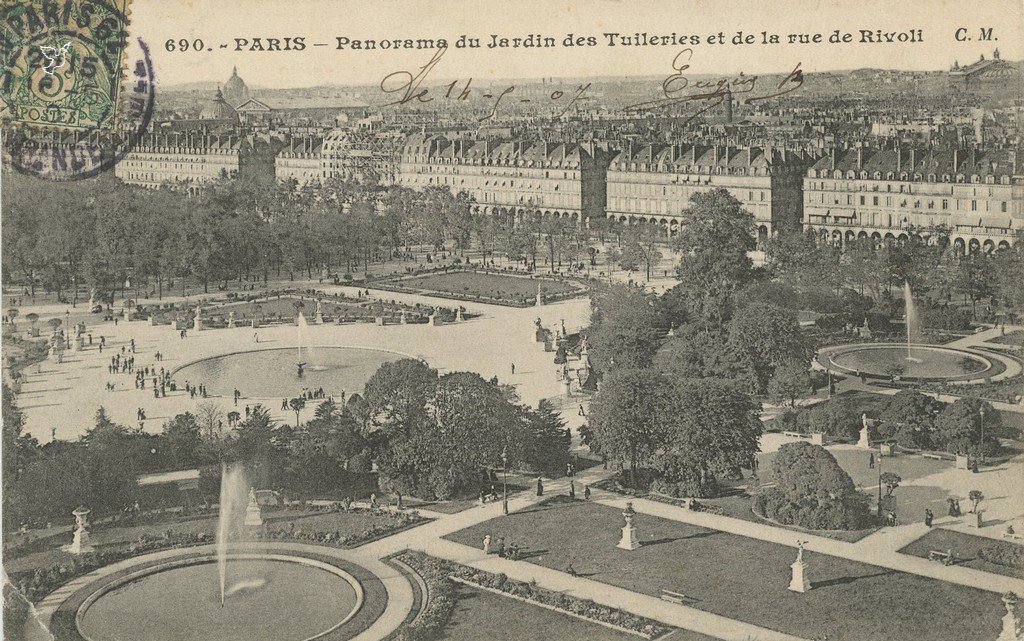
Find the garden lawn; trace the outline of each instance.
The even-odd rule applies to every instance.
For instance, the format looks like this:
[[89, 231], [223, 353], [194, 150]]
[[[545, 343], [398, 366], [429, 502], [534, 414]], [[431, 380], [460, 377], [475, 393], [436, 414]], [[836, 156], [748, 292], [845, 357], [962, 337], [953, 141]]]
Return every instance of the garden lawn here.
[[1005, 334], [988, 340], [987, 342], [992, 343], [1009, 345], [1024, 346], [1024, 331], [1020, 330], [1015, 330]]
[[533, 300], [536, 296], [538, 284], [543, 294], [558, 294], [570, 292], [577, 288], [573, 284], [549, 279], [536, 279], [489, 273], [460, 272], [456, 272], [431, 274], [395, 281], [398, 285], [430, 292], [460, 296], [481, 297], [519, 301]]
[[[361, 511], [324, 513], [277, 510], [264, 512], [264, 519], [270, 529], [286, 529], [291, 521], [298, 529], [311, 531], [338, 532], [345, 536], [360, 534], [373, 526], [387, 523], [391, 520], [385, 515]], [[209, 516], [180, 520], [170, 516], [164, 521], [124, 527], [97, 527], [90, 534], [90, 544], [97, 548], [125, 545], [137, 540], [144, 535], [161, 536], [168, 531], [176, 533], [199, 533], [216, 534], [219, 519], [215, 513]], [[59, 546], [71, 542], [70, 528], [66, 540], [54, 536], [54, 545], [50, 548], [12, 559], [4, 559], [4, 568], [9, 574], [71, 560], [74, 556], [62, 550]]]
[[485, 533], [520, 546], [525, 561], [562, 571], [570, 562], [580, 576], [657, 597], [664, 588], [696, 598], [693, 607], [805, 638], [827, 638], [831, 641], [872, 641], [878, 639], [945, 641], [996, 638], [1005, 609], [997, 594], [816, 553], [805, 554], [813, 589], [804, 595], [789, 591], [790, 566], [796, 556], [793, 548], [641, 514], [635, 519], [644, 547], [632, 552], [615, 548], [623, 521], [619, 510], [586, 501], [553, 501], [467, 528], [446, 538], [477, 548]]
[[977, 553], [981, 548], [994, 546], [1010, 549], [1021, 549], [1021, 545], [1012, 541], [991, 539], [986, 537], [976, 536], [941, 528], [936, 528], [900, 550], [900, 553], [926, 558], [932, 550], [945, 551], [952, 550], [957, 559], [957, 564], [984, 571], [1024, 579], [1024, 569], [1017, 568], [989, 562], [980, 558]]

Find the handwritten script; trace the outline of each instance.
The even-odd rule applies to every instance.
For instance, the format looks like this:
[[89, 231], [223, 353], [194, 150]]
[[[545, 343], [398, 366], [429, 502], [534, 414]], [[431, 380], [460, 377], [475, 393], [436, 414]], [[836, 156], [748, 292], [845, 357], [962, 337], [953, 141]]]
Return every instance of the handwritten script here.
[[[457, 80], [433, 89], [423, 85], [447, 51], [446, 47], [437, 50], [428, 63], [414, 71], [403, 70], [389, 73], [381, 80], [380, 87], [384, 93], [396, 98], [383, 106], [405, 105], [411, 103], [431, 103], [437, 97], [445, 100], [468, 101], [474, 94], [491, 102], [489, 111], [479, 120], [484, 121], [492, 119], [497, 116], [499, 107], [505, 102], [524, 104], [534, 102], [532, 98], [524, 97], [516, 99], [515, 95], [516, 85], [508, 85], [499, 91], [489, 90], [477, 90], [472, 87], [472, 76], [464, 82]], [[562, 106], [556, 117], [560, 117], [583, 101], [592, 83], [583, 83], [568, 92], [556, 89], [546, 96], [547, 101]]]
[[[728, 98], [737, 100], [739, 104], [751, 104], [788, 94], [800, 88], [804, 81], [800, 62], [774, 87], [759, 76], [742, 73], [735, 76], [710, 79], [691, 79], [691, 64], [694, 54], [693, 48], [685, 48], [678, 52], [671, 63], [672, 72], [663, 80], [658, 88], [659, 97], [624, 107], [621, 112], [633, 115], [667, 110], [690, 102], [698, 108], [688, 117], [687, 122], [721, 104]], [[464, 102], [475, 96], [490, 101], [488, 111], [479, 121], [494, 119], [503, 105], [548, 101], [560, 108], [555, 117], [561, 117], [571, 109], [589, 100], [590, 83], [582, 83], [568, 90], [557, 89], [538, 98], [516, 96], [517, 86], [509, 85], [499, 90], [474, 88], [472, 76], [465, 81], [455, 80], [446, 85], [427, 87], [427, 80], [447, 52], [447, 47], [438, 48], [427, 63], [415, 70], [402, 70], [389, 73], [381, 80], [380, 89], [393, 100], [382, 106], [431, 103], [436, 99]]]
[[741, 72], [736, 76], [729, 78], [724, 77], [711, 80], [691, 80], [688, 75], [694, 52], [692, 48], [685, 48], [676, 55], [672, 63], [673, 72], [663, 80], [660, 89], [661, 97], [628, 106], [623, 110], [627, 113], [642, 113], [662, 110], [685, 103], [695, 103], [701, 106], [696, 113], [690, 115], [691, 119], [723, 103], [726, 98], [731, 97], [739, 100], [740, 104], [750, 104], [784, 95], [800, 88], [804, 81], [800, 62], [775, 86], [762, 91], [759, 85], [761, 78], [755, 75], [747, 75]]

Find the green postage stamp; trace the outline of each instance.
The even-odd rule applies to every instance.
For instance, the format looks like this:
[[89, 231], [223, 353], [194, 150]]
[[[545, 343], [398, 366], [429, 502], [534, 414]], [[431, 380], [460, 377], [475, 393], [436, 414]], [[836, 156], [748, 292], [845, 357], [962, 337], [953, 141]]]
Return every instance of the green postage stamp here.
[[4, 62], [0, 77], [0, 119], [6, 124], [20, 123], [40, 128], [75, 130], [112, 130], [115, 124], [126, 44], [130, 0], [4, 0], [0, 17], [0, 53]]

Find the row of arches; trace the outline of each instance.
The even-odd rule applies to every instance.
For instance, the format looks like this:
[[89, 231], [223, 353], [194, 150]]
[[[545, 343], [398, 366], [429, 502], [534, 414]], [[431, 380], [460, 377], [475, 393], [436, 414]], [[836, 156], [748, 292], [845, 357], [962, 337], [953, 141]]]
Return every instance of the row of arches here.
[[873, 248], [877, 249], [888, 244], [902, 245], [912, 241], [928, 244], [952, 245], [957, 255], [977, 255], [982, 254], [989, 255], [1011, 247], [1010, 241], [1003, 239], [998, 240], [991, 238], [964, 236], [947, 237], [943, 236], [933, 238], [927, 234], [909, 234], [905, 232], [877, 231], [869, 232], [865, 230], [856, 231], [849, 229], [830, 229], [825, 227], [812, 230], [821, 242], [826, 242], [841, 248], [859, 242], [870, 241]]

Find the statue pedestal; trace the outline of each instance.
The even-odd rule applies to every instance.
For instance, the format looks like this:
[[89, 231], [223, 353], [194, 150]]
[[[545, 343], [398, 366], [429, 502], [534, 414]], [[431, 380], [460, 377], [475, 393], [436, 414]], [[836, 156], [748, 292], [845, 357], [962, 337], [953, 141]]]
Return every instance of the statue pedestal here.
[[324, 318], [322, 312], [318, 312], [315, 316], [315, 323], [320, 325], [324, 324]]
[[193, 330], [197, 332], [202, 330], [202, 320], [199, 316], [195, 316], [193, 323]]
[[792, 573], [791, 583], [789, 584], [788, 589], [795, 592], [804, 593], [811, 589], [811, 585], [807, 575], [807, 563], [799, 559], [791, 565]]
[[617, 546], [619, 548], [629, 550], [635, 550], [642, 547], [637, 535], [637, 528], [632, 525], [627, 525], [622, 528], [622, 536]]
[[384, 326], [385, 324], [385, 320], [383, 316], [379, 316], [375, 317], [375, 325], [378, 326]]
[[460, 307], [456, 312], [456, 316], [455, 318], [456, 322], [462, 322], [463, 320], [462, 311]]
[[261, 507], [252, 499], [247, 506], [244, 521], [244, 525], [247, 527], [262, 527], [263, 523]]
[[89, 545], [89, 536], [88, 531], [81, 529], [76, 529], [72, 543], [62, 547], [63, 550], [75, 555], [91, 552], [94, 548]]
[[1002, 629], [997, 641], [1024, 641], [1024, 618], [1022, 618], [1018, 609], [1019, 605], [1019, 597], [1011, 593], [1001, 597], [1008, 612], [1002, 619]]
[[228, 322], [228, 328], [235, 328], [236, 326], [234, 314], [234, 312], [230, 312], [232, 313], [229, 313]]
[[438, 321], [436, 316], [432, 314], [428, 317], [428, 324], [431, 326], [437, 326], [439, 325], [439, 321]]
[[859, 439], [857, 445], [858, 448], [867, 449], [871, 448], [867, 427], [865, 426], [860, 430], [860, 434]]

